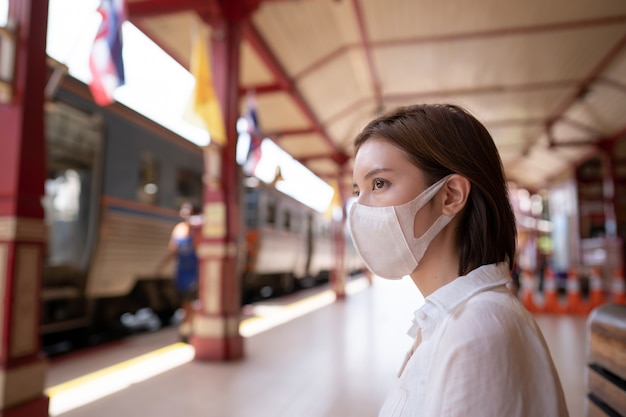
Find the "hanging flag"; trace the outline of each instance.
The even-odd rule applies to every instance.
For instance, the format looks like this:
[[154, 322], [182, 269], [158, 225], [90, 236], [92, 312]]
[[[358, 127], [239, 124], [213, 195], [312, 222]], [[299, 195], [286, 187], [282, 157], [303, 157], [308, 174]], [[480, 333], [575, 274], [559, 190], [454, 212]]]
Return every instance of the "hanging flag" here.
[[127, 18], [125, 0], [102, 0], [98, 10], [102, 17], [102, 22], [96, 35], [89, 59], [89, 65], [92, 77], [89, 86], [95, 102], [102, 107], [113, 102], [113, 91], [125, 83], [124, 70], [122, 55], [122, 34], [121, 30], [122, 24]]
[[330, 180], [329, 183], [333, 190], [333, 195], [331, 200], [325, 212], [324, 211], [324, 216], [332, 220], [335, 215], [335, 210], [338, 208], [342, 208], [343, 203], [342, 202], [341, 194], [339, 188], [340, 185], [338, 180]]
[[247, 129], [250, 137], [250, 141], [245, 164], [244, 165], [244, 169], [249, 175], [253, 175], [260, 160], [262, 155], [261, 148], [262, 137], [260, 131], [257, 115], [257, 105], [255, 96], [253, 90], [249, 90], [246, 95], [246, 101], [244, 113], [244, 118], [246, 119], [248, 127]]
[[193, 107], [194, 111], [203, 121], [211, 136], [211, 140], [223, 146], [226, 144], [226, 135], [223, 118], [218, 98], [214, 90], [210, 61], [204, 35], [201, 30], [196, 30], [190, 65], [191, 72], [195, 79], [195, 85], [193, 93]]
[[248, 127], [248, 132], [252, 135], [260, 136], [260, 130], [257, 117], [257, 104], [255, 95], [254, 90], [248, 90], [246, 94], [246, 101], [244, 114], [244, 118], [246, 119]]

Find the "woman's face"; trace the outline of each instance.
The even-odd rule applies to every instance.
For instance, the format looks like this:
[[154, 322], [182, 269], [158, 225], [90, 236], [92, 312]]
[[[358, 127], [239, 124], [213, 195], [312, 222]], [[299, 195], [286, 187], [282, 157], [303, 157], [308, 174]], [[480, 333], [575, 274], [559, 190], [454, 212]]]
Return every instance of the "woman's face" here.
[[[412, 200], [428, 187], [424, 174], [419, 168], [409, 161], [402, 150], [389, 142], [373, 136], [361, 145], [355, 157], [353, 177], [355, 195], [358, 195], [357, 202], [365, 206], [381, 207], [401, 205]], [[417, 214], [414, 230], [415, 236], [420, 236], [428, 229], [441, 213], [437, 213], [431, 204], [427, 204]], [[420, 221], [416, 221], [419, 214]]]

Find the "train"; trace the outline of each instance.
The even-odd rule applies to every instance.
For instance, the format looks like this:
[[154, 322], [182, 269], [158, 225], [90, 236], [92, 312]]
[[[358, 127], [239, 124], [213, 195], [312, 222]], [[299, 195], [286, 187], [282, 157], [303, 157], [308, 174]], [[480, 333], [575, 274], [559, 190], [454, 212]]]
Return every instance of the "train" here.
[[[183, 202], [202, 205], [204, 159], [201, 148], [121, 104], [100, 108], [93, 103], [85, 85], [71, 77], [67, 77], [45, 105], [45, 129], [47, 168], [43, 204], [48, 237], [42, 289], [41, 333], [44, 338], [79, 329], [100, 329], [120, 327], [120, 317], [148, 308], [165, 324], [180, 306], [173, 283], [173, 265], [161, 275], [157, 273], [157, 264], [165, 256], [172, 227], [179, 221], [178, 209]], [[243, 302], [285, 293], [326, 281], [334, 262], [332, 233], [337, 223], [313, 209], [280, 192], [273, 186], [241, 174], [241, 192], [240, 196], [243, 248], [238, 264]], [[346, 235], [347, 266], [352, 273], [360, 268], [359, 258]]]

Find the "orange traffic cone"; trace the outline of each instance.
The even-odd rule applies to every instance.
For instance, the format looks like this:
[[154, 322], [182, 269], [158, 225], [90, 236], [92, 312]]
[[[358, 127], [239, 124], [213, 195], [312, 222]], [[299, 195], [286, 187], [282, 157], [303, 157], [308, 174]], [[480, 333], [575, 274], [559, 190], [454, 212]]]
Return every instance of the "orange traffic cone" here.
[[574, 313], [572, 314], [584, 313], [585, 307], [582, 300], [578, 278], [576, 268], [572, 268], [568, 271], [567, 284], [567, 305], [566, 309], [567, 313]]
[[612, 292], [613, 292], [612, 297], [612, 302], [620, 304], [626, 304], [626, 286], [624, 278], [624, 271], [622, 266], [616, 270], [616, 273], [613, 279]]
[[598, 267], [592, 267], [590, 271], [589, 297], [587, 309], [589, 311], [594, 308], [605, 303], [606, 301], [600, 268]]
[[544, 294], [544, 303], [542, 311], [548, 313], [554, 313], [559, 314], [564, 312], [563, 307], [559, 304], [559, 299], [554, 271], [548, 266], [545, 271]]
[[540, 311], [534, 301], [534, 280], [530, 272], [526, 270], [523, 270], [520, 277], [521, 291], [521, 300], [523, 304], [531, 313], [535, 313]]

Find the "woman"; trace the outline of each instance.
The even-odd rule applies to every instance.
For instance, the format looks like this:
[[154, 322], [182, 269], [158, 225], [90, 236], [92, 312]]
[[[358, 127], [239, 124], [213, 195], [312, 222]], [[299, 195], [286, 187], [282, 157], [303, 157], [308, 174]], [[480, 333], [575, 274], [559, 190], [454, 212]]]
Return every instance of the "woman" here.
[[533, 318], [507, 289], [515, 255], [516, 233], [515, 219], [509, 202], [501, 161], [493, 141], [484, 126], [462, 108], [451, 105], [418, 105], [398, 109], [369, 123], [355, 140], [354, 187], [358, 198], [349, 213], [350, 228], [356, 248], [371, 271], [384, 278], [396, 279], [408, 274], [425, 298], [425, 304], [416, 312], [413, 325], [409, 332], [415, 342], [401, 369], [397, 386], [384, 403], [379, 416], [402, 416], [559, 417], [568, 415], [561, 385], [545, 341]]

